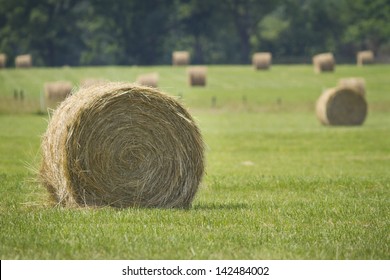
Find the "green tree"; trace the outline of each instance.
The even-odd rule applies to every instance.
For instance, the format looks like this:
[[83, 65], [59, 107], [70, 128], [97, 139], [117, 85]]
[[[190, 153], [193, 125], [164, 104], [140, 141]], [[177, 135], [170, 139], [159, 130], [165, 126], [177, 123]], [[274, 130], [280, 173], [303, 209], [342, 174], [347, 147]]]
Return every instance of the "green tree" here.
[[346, 0], [350, 11], [347, 15], [347, 20], [343, 43], [349, 44], [354, 50], [365, 49], [370, 49], [376, 52], [382, 47], [380, 46], [390, 42], [390, 0]]

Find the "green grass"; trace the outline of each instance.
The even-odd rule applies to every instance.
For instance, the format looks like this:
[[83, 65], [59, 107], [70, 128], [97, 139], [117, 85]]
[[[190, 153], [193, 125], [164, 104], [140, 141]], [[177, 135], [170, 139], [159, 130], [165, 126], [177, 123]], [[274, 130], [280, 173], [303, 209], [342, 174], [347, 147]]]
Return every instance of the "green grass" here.
[[[335, 73], [315, 75], [311, 66], [275, 66], [267, 72], [256, 72], [248, 66], [210, 66], [208, 70], [208, 84], [206, 88], [188, 88], [184, 68], [158, 67], [118, 67], [12, 70], [0, 70], [0, 98], [7, 99], [0, 107], [0, 259], [390, 259], [390, 79], [390, 66], [382, 65], [361, 68], [345, 65], [338, 66]], [[68, 79], [77, 84], [83, 77], [93, 77], [133, 81], [138, 73], [159, 71], [161, 88], [175, 96], [182, 96], [182, 100], [198, 121], [207, 145], [206, 159], [207, 163], [206, 175], [191, 210], [133, 209], [72, 209], [54, 208], [47, 204], [47, 192], [34, 181], [34, 170], [38, 169], [40, 137], [47, 127], [47, 116], [35, 114], [40, 109], [30, 104], [37, 104], [43, 82], [58, 79]], [[366, 78], [369, 113], [364, 125], [359, 127], [322, 127], [314, 115], [314, 103], [323, 89], [335, 85], [339, 77], [360, 76]], [[22, 108], [16, 105], [26, 101], [13, 100], [12, 95], [14, 87], [24, 89], [29, 104]], [[212, 96], [217, 100], [216, 107], [211, 107]]]

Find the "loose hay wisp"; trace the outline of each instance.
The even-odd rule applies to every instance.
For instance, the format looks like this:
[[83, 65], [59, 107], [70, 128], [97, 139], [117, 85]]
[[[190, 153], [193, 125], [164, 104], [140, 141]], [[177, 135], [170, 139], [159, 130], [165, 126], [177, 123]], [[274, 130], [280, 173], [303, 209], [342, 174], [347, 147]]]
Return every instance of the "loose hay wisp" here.
[[140, 85], [152, 87], [156, 88], [158, 87], [159, 75], [158, 73], [146, 73], [148, 74], [143, 74], [138, 76], [136, 80], [136, 83]]
[[26, 54], [24, 55], [20, 55], [15, 57], [15, 67], [18, 68], [28, 68], [32, 67], [32, 56], [30, 54]]
[[312, 60], [314, 67], [314, 71], [315, 73], [328, 72], [333, 72], [335, 68], [335, 61], [334, 57], [332, 53], [321, 53], [323, 54], [318, 54], [314, 56], [313, 56]]
[[206, 86], [207, 68], [208, 67], [202, 66], [192, 66], [187, 69], [189, 85], [192, 86]]
[[368, 50], [369, 51], [361, 51], [357, 53], [357, 65], [359, 66], [363, 66], [365, 64], [370, 64], [374, 63], [374, 54], [373, 52]]
[[364, 96], [360, 93], [352, 88], [339, 86], [339, 87], [329, 89], [324, 91], [317, 101], [316, 108], [316, 113], [320, 122], [325, 125], [342, 125], [346, 126], [353, 125], [362, 125], [367, 115], [367, 103]]
[[0, 68], [4, 68], [6, 67], [7, 57], [5, 54], [1, 53], [0, 54]]
[[272, 54], [268, 52], [259, 52], [252, 55], [252, 64], [256, 70], [266, 70], [270, 68], [272, 60]]
[[71, 82], [65, 81], [58, 81], [54, 82], [49, 82], [44, 84], [44, 91], [45, 103], [47, 108], [55, 109], [58, 105], [60, 103], [68, 97], [71, 93], [73, 86]]
[[80, 81], [80, 87], [88, 87], [94, 85], [101, 85], [109, 82], [109, 81], [105, 79], [93, 78], [85, 78]]
[[182, 66], [189, 65], [190, 63], [190, 55], [188, 51], [174, 51], [172, 54], [172, 65], [177, 66]]
[[155, 89], [126, 83], [107, 83], [107, 84], [82, 88], [64, 101], [53, 114], [42, 142], [42, 162], [40, 172], [41, 181], [47, 188], [53, 200], [58, 204], [65, 206], [95, 206], [185, 208], [189, 207], [197, 191], [204, 172], [204, 146], [200, 131], [189, 113], [174, 99]]
[[339, 79], [338, 85], [341, 86], [345, 87], [349, 87], [355, 90], [364, 96], [365, 96], [366, 92], [366, 87], [365, 78], [351, 77], [349, 78], [345, 78]]

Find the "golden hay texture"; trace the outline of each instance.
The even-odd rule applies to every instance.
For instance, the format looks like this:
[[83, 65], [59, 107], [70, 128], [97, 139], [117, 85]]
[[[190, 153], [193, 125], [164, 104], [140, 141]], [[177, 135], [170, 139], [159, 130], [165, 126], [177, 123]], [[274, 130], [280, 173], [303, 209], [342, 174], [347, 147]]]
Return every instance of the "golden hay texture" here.
[[313, 60], [314, 69], [315, 73], [327, 72], [331, 72], [334, 71], [335, 67], [335, 61], [334, 57], [332, 53], [321, 53], [323, 54], [318, 54], [314, 56], [313, 55], [312, 62]]
[[203, 66], [192, 66], [187, 69], [189, 85], [192, 86], [204, 86], [206, 85], [207, 67]]
[[15, 57], [15, 67], [18, 68], [28, 68], [32, 67], [32, 58], [30, 54], [26, 54], [24, 55], [20, 55]]
[[58, 81], [54, 82], [44, 83], [44, 91], [45, 103], [47, 108], [55, 109], [58, 105], [60, 103], [68, 97], [71, 93], [73, 86], [71, 82], [67, 81]]
[[5, 68], [6, 66], [7, 56], [5, 54], [1, 53], [0, 54], [0, 68]]
[[364, 96], [352, 88], [339, 86], [339, 87], [329, 89], [323, 92], [317, 101], [316, 108], [316, 113], [320, 122], [325, 125], [342, 125], [346, 126], [351, 125], [361, 125], [365, 120], [367, 113], [367, 103]]
[[272, 54], [268, 52], [257, 52], [259, 53], [254, 53], [252, 57], [252, 64], [256, 70], [265, 70], [269, 69], [271, 64], [272, 58]]
[[110, 81], [107, 81], [109, 80], [94, 78], [85, 78], [80, 81], [80, 87], [88, 87], [93, 85], [104, 84]]
[[181, 66], [190, 64], [190, 55], [188, 51], [174, 51], [172, 54], [172, 64], [175, 66]]
[[357, 65], [362, 66], [365, 64], [370, 64], [374, 63], [374, 53], [372, 51], [368, 50], [369, 51], [361, 51], [357, 53]]
[[170, 208], [190, 208], [204, 172], [204, 146], [200, 131], [189, 113], [173, 98], [155, 89], [128, 83], [108, 83], [80, 89], [64, 101], [53, 114], [42, 142], [42, 161], [40, 171], [40, 178], [57, 204], [70, 207], [75, 206], [151, 207]]
[[158, 87], [159, 75], [158, 73], [146, 73], [148, 74], [143, 74], [138, 76], [136, 80], [136, 83], [140, 85], [152, 87], [156, 88]]
[[364, 96], [365, 96], [366, 92], [366, 86], [365, 79], [363, 78], [355, 77], [351, 77], [349, 78], [345, 78], [339, 79], [338, 84], [338, 86], [349, 87], [355, 90]]

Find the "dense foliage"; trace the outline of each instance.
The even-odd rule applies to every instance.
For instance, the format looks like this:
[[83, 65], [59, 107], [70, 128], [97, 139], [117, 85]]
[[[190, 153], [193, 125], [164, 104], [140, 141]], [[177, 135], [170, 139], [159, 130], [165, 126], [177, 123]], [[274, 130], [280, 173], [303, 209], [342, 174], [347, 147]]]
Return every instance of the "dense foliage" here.
[[390, 0], [228, 0], [220, 1], [198, 0], [7, 0], [0, 0], [0, 52], [8, 55], [8, 65], [12, 65], [14, 56], [24, 53], [29, 53], [33, 55], [35, 65], [59, 66], [64, 65], [105, 65], [109, 64], [134, 65], [169, 64], [172, 50], [190, 50], [193, 63], [248, 63], [252, 53], [256, 51], [271, 51], [276, 59], [285, 62], [300, 62], [305, 61], [317, 52], [330, 51], [347, 60], [353, 58], [358, 49], [371, 49], [377, 54], [389, 52], [390, 46]]

